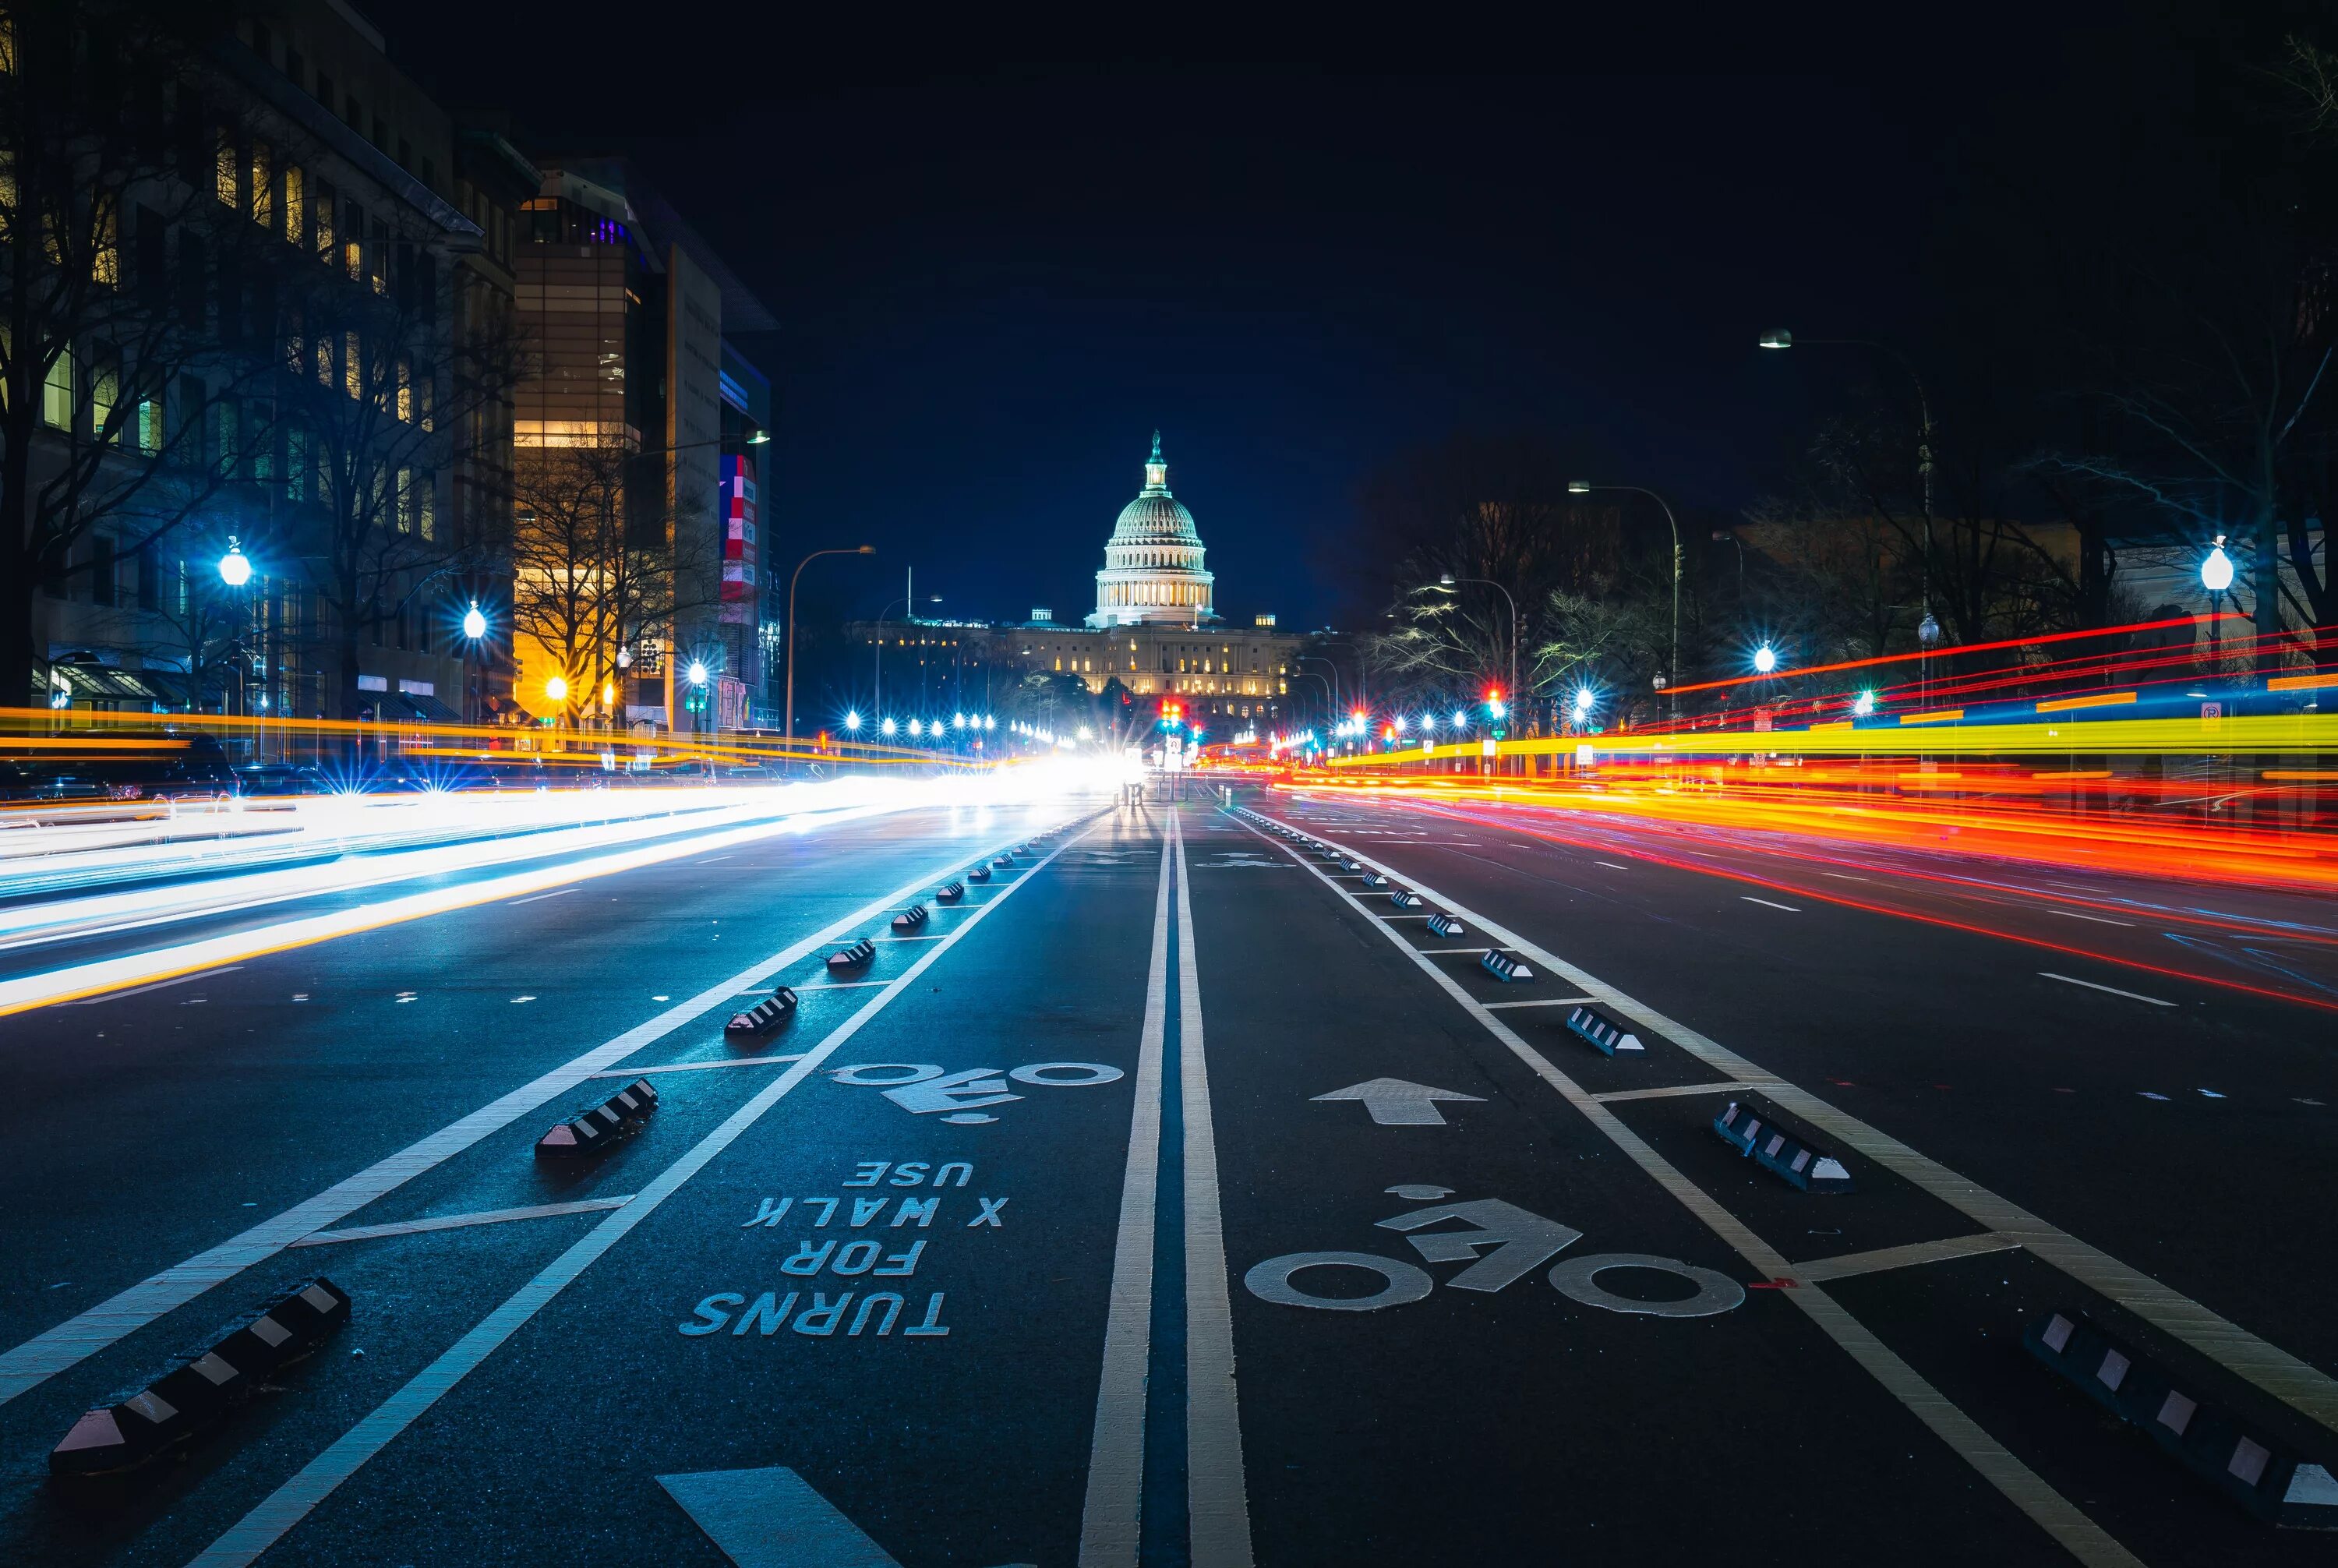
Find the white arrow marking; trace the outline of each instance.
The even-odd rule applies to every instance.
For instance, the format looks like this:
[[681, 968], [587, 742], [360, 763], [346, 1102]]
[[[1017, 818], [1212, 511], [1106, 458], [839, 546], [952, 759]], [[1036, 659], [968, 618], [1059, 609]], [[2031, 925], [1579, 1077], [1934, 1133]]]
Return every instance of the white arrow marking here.
[[970, 1069], [923, 1080], [884, 1091], [885, 1096], [915, 1114], [964, 1111], [1018, 1100], [1023, 1097], [1007, 1091], [1007, 1082], [998, 1075], [998, 1069]]
[[1312, 1097], [1312, 1102], [1349, 1101], [1363, 1101], [1373, 1122], [1381, 1125], [1445, 1125], [1447, 1122], [1433, 1102], [1440, 1100], [1481, 1102], [1483, 1098], [1400, 1080], [1383, 1077]]
[[772, 1467], [662, 1475], [656, 1480], [738, 1568], [899, 1568], [899, 1563], [790, 1469]]

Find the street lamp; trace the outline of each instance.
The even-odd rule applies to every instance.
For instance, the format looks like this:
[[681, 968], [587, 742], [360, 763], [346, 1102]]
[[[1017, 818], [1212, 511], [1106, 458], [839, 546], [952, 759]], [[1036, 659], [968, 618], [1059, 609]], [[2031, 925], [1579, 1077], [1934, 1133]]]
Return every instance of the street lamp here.
[[793, 664], [796, 625], [795, 605], [797, 583], [804, 568], [812, 560], [824, 555], [844, 554], [874, 554], [874, 545], [863, 544], [856, 547], [826, 549], [812, 552], [800, 561], [791, 578], [787, 615], [786, 634], [787, 639], [784, 721], [786, 744], [792, 746], [793, 684]]
[[475, 599], [470, 603], [462, 622], [463, 635], [474, 642], [485, 635], [487, 628], [485, 616]]
[[231, 588], [241, 588], [248, 583], [252, 573], [252, 566], [249, 557], [244, 554], [236, 540], [231, 535], [228, 550], [218, 563], [218, 572], [224, 583]]
[[844, 724], [849, 732], [856, 735], [860, 727], [861, 720], [857, 710], [849, 710], [844, 720]]
[[2230, 588], [2235, 576], [2234, 564], [2224, 547], [2225, 535], [2217, 535], [2211, 552], [2203, 561], [2199, 569], [2202, 585], [2210, 592], [2212, 601], [2211, 638], [2211, 667], [2221, 673], [2221, 600], [2225, 592]]
[[565, 703], [568, 694], [569, 688], [565, 677], [555, 674], [545, 680], [545, 690], [547, 699], [555, 703]]
[[1765, 641], [1756, 651], [1753, 659], [1754, 665], [1757, 672], [1766, 675], [1774, 671], [1777, 664], [1777, 656], [1772, 645]]
[[1515, 598], [1507, 588], [1492, 580], [1458, 577], [1449, 572], [1441, 574], [1437, 587], [1448, 593], [1452, 593], [1459, 583], [1470, 583], [1494, 587], [1503, 594], [1511, 610], [1512, 635], [1510, 642], [1509, 688], [1514, 693], [1518, 685], [1517, 678], [1519, 633], [1519, 619]]
[[[1680, 638], [1680, 602], [1684, 571], [1684, 554], [1676, 520], [1668, 505], [1658, 493], [1641, 486], [1626, 485], [1595, 485], [1585, 480], [1577, 479], [1567, 482], [1569, 495], [1586, 495], [1596, 489], [1624, 491], [1643, 495], [1655, 501], [1666, 517], [1673, 537], [1671, 634], [1670, 663], [1672, 682], [1677, 685]], [[1678, 705], [1676, 695], [1671, 699], [1672, 719], [1677, 723]]]
[[898, 727], [895, 720], [889, 717], [882, 718], [879, 728], [882, 735], [889, 739], [894, 737], [898, 731]]

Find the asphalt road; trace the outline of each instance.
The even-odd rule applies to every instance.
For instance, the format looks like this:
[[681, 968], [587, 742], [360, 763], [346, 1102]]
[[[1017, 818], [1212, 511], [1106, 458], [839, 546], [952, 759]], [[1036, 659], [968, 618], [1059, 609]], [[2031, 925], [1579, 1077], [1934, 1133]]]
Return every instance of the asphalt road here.
[[[1999, 866], [1863, 857], [1854, 899], [1806, 896], [1763, 845], [1708, 844], [1709, 865], [1623, 830], [1188, 787], [1185, 799], [850, 820], [253, 956], [224, 974], [0, 1019], [0, 1560], [48, 1563], [1164, 1564], [1635, 1562], [2323, 1563], [2333, 1537], [2256, 1520], [2025, 1354], [2022, 1332], [2049, 1311], [2088, 1314], [2286, 1455], [2338, 1456], [2338, 1329], [2330, 1322], [2331, 1014], [2151, 961], [2147, 947], [2049, 950], [2025, 879]], [[88, 1504], [47, 1485], [48, 1451], [87, 1408], [135, 1392], [282, 1287], [320, 1273], [351, 1298], [350, 1322], [199, 1440]], [[1732, 1099], [1786, 1121], [1848, 1168], [1851, 1191], [1806, 1194], [1742, 1158], [1710, 1126]], [[539, 1135], [649, 1070], [661, 1098], [638, 1135], [595, 1159], [536, 1159]], [[727, 1044], [722, 1019], [784, 985], [801, 1001], [781, 1034]], [[1586, 997], [1642, 1046], [1605, 1056], [1565, 1026]], [[2194, 889], [2083, 887], [2097, 905], [2201, 910]], [[951, 905], [929, 897], [948, 877], [1030, 843]], [[2222, 914], [2310, 930], [2320, 911], [2233, 903]], [[877, 939], [866, 965], [831, 971], [824, 956], [861, 935]], [[1504, 983], [1481, 965], [1489, 942], [1536, 972]], [[896, 940], [886, 914], [917, 899], [933, 917]], [[1341, 846], [1334, 858], [1276, 834], [1281, 823]]]

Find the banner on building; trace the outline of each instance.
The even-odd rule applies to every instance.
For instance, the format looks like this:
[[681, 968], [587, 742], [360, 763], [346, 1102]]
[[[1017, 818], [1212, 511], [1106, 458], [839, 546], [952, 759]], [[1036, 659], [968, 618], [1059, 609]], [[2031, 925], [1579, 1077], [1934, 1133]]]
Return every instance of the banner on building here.
[[719, 515], [724, 522], [722, 597], [725, 601], [755, 599], [760, 552], [757, 536], [757, 481], [753, 457], [743, 454], [727, 454], [722, 456]]

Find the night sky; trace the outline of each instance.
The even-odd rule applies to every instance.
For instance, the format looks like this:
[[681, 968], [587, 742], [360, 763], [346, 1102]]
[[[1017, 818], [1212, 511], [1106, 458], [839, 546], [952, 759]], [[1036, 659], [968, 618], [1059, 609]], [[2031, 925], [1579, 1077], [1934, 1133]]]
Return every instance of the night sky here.
[[[1823, 52], [1769, 40], [1779, 70], [1737, 74], [1404, 75], [1351, 65], [1005, 64], [906, 61], [876, 40], [827, 41], [676, 6], [630, 13], [620, 37], [562, 7], [513, 0], [502, 17], [434, 0], [377, 12], [402, 64], [449, 103], [505, 108], [521, 146], [631, 151], [785, 325], [752, 348], [781, 401], [765, 514], [781, 558], [823, 544], [877, 544], [877, 562], [823, 562], [806, 576], [807, 609], [869, 612], [899, 593], [904, 564], [957, 615], [1015, 618], [1041, 604], [1075, 622], [1090, 608], [1102, 545], [1158, 426], [1177, 495], [1194, 511], [1230, 620], [1272, 610], [1286, 629], [1355, 616], [1364, 604], [1347, 540], [1360, 479], [1395, 453], [1462, 430], [1554, 432], [1604, 470], [1586, 476], [1647, 485], [1724, 523], [1808, 440], [1808, 405], [1848, 368], [1755, 348], [1760, 329], [1901, 338], [1922, 329], [1927, 258], [1953, 202], [1965, 148], [2016, 106], [2050, 96], [2097, 51], [2080, 14], [2013, 35], [1979, 19], [1913, 52], [1903, 38], [1832, 38]], [[440, 23], [487, 47], [429, 48]]]

